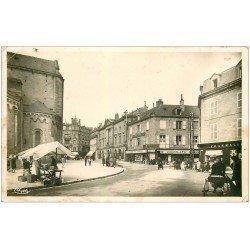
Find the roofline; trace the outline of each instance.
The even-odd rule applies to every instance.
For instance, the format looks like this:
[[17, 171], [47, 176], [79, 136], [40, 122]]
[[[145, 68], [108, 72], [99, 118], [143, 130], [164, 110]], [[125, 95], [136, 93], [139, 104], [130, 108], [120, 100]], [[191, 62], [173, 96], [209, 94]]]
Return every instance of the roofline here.
[[50, 72], [34, 69], [25, 67], [13, 65], [8, 63], [7, 66], [7, 67], [12, 68], [23, 70], [29, 71], [31, 72], [35, 72], [40, 74], [44, 74], [58, 77], [63, 80], [64, 83], [64, 79], [61, 74], [55, 74]]
[[220, 75], [226, 72], [227, 71], [237, 67], [242, 60], [241, 58], [240, 61], [235, 65], [219, 73], [213, 73], [211, 77], [208, 78], [203, 81], [203, 83], [208, 80], [212, 78], [213, 75], [217, 74], [215, 75]]
[[219, 92], [223, 91], [238, 84], [242, 83], [242, 79], [241, 77], [233, 81], [227, 83], [218, 87], [218, 88], [210, 90], [210, 91], [204, 93], [199, 95], [199, 99], [200, 97], [201, 99], [212, 95]]

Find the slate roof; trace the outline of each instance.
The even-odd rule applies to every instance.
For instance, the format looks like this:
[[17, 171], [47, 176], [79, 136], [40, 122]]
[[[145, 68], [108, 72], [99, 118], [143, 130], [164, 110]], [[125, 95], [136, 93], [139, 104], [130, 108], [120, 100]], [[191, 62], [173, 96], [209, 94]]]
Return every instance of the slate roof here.
[[42, 113], [55, 115], [56, 114], [53, 110], [49, 109], [46, 105], [39, 101], [36, 101], [34, 102], [30, 105], [24, 105], [23, 108], [24, 112], [27, 112]]
[[35, 70], [40, 71], [47, 73], [54, 74], [60, 76], [62, 75], [59, 72], [59, 66], [57, 61], [53, 61], [35, 57], [18, 54], [10, 52], [8, 52], [7, 55], [8, 62], [8, 66], [17, 67], [21, 67]]
[[152, 117], [172, 117], [181, 118], [185, 117], [185, 118], [190, 116], [190, 113], [194, 113], [194, 117], [196, 118], [200, 118], [199, 117], [200, 112], [198, 106], [184, 105], [184, 112], [183, 110], [179, 116], [176, 112], [177, 107], [178, 108], [182, 108], [181, 107], [180, 105], [161, 105], [157, 107], [155, 107], [147, 111], [140, 116], [140, 120], [138, 120], [134, 122], [130, 123], [133, 124], [149, 118]]

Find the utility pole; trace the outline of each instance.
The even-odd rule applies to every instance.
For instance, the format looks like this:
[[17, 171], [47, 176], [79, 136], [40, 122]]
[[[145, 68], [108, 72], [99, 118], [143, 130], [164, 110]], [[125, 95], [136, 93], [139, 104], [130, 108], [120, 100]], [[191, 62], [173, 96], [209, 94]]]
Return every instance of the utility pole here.
[[194, 158], [194, 127], [193, 125], [194, 113], [190, 112], [190, 133], [189, 131], [190, 137], [190, 155], [192, 166], [193, 168]]

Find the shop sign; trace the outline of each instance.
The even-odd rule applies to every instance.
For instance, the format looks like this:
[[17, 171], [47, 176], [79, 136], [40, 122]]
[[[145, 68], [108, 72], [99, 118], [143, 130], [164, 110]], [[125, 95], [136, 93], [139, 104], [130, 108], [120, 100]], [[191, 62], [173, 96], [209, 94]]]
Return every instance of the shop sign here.
[[133, 151], [126, 151], [126, 154], [138, 154], [147, 153], [147, 150], [137, 150]]
[[[190, 154], [190, 150], [158, 150], [158, 152], [160, 152], [162, 154]], [[199, 154], [199, 150], [193, 150], [194, 155], [195, 154]]]

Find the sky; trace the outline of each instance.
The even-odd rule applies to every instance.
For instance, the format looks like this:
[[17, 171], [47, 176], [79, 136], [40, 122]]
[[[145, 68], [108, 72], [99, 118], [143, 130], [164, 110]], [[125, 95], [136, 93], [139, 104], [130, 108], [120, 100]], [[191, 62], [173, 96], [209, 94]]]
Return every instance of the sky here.
[[115, 113], [122, 115], [126, 110], [131, 111], [143, 106], [145, 100], [148, 108], [152, 108], [154, 103], [159, 99], [163, 100], [164, 104], [179, 104], [181, 94], [183, 94], [185, 105], [197, 105], [200, 85], [215, 73], [219, 73], [237, 64], [241, 58], [241, 53], [226, 50], [222, 52], [211, 52], [209, 48], [201, 50], [196, 48], [177, 49], [160, 47], [82, 47], [38, 47], [34, 48], [30, 47], [8, 47], [7, 51], [53, 60], [58, 60], [61, 74], [65, 80], [64, 85], [64, 115], [63, 119], [69, 122], [71, 118], [75, 116], [81, 120], [81, 124], [91, 127], [95, 127], [104, 122], [105, 118], [114, 118]]

